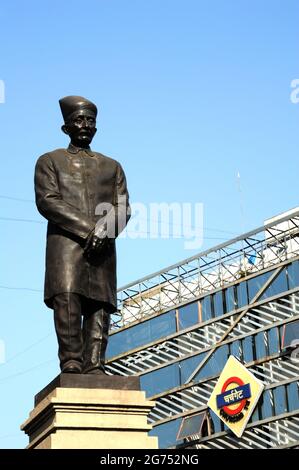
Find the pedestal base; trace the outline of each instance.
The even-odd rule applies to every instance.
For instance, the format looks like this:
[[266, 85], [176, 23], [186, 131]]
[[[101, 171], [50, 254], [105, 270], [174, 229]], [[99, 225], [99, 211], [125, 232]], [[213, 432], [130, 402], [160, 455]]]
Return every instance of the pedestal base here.
[[[61, 374], [35, 397], [35, 407], [30, 413], [29, 419], [20, 427], [29, 437], [28, 449], [158, 449], [158, 443], [157, 438], [147, 436], [151, 426], [147, 424], [147, 417], [151, 409], [156, 403], [146, 400], [144, 392], [138, 390], [138, 379], [126, 377], [77, 376], [69, 374]], [[90, 388], [85, 388], [86, 384]], [[115, 388], [116, 384], [120, 388]]]

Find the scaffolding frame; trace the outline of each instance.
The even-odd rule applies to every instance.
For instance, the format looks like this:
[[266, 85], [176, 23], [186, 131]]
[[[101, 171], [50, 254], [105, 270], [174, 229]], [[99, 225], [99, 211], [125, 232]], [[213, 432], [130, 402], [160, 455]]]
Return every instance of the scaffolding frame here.
[[159, 314], [176, 307], [180, 304], [188, 303], [200, 296], [222, 288], [234, 282], [243, 280], [251, 275], [269, 268], [299, 255], [299, 210], [226, 242], [157, 272], [126, 285], [118, 290], [118, 310], [112, 319], [112, 330], [118, 330], [155, 314]]

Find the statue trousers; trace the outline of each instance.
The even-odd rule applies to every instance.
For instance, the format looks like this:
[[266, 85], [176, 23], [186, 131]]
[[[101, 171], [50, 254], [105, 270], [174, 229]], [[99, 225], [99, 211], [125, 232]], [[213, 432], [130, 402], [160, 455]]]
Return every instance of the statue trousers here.
[[62, 293], [55, 296], [53, 300], [55, 329], [57, 336], [59, 349], [58, 354], [60, 361], [60, 365], [62, 372], [71, 366], [77, 368], [79, 372], [86, 373], [90, 373], [102, 371], [104, 374], [105, 355], [108, 339], [111, 309], [109, 305], [101, 302], [86, 298], [79, 294], [73, 293]]

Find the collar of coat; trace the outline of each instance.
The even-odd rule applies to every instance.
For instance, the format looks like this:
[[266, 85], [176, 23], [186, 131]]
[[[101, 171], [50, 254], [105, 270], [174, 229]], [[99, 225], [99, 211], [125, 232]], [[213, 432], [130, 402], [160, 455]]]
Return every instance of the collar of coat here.
[[74, 154], [76, 154], [80, 151], [85, 151], [88, 155], [92, 157], [96, 155], [95, 154], [90, 148], [91, 147], [85, 148], [83, 148], [77, 147], [71, 143], [70, 143], [67, 149], [68, 152]]

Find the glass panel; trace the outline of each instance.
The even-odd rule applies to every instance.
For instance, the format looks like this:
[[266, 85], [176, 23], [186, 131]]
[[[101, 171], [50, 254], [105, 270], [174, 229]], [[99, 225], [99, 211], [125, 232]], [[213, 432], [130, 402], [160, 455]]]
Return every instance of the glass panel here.
[[177, 363], [157, 370], [144, 375], [140, 377], [141, 390], [146, 391], [146, 396], [149, 397], [170, 389], [176, 387], [180, 384], [179, 367]]
[[179, 330], [182, 330], [199, 323], [198, 304], [197, 302], [193, 303], [192, 303], [180, 308], [178, 314], [178, 318]]
[[282, 349], [284, 349], [293, 345], [295, 346], [299, 344], [299, 321], [289, 323], [285, 324], [282, 328]]
[[173, 310], [158, 316], [144, 323], [148, 323], [150, 332], [149, 335], [149, 341], [151, 342], [156, 340], [167, 336], [176, 332], [176, 324], [175, 311]]
[[285, 386], [281, 386], [274, 389], [273, 388], [274, 403], [275, 409], [275, 413], [276, 415], [284, 413], [287, 411], [286, 400], [286, 395], [284, 387]]
[[218, 291], [213, 297], [214, 307], [214, 312], [216, 317], [220, 316], [224, 314], [224, 309], [223, 302], [222, 291]]
[[278, 294], [284, 292], [288, 290], [287, 278], [286, 274], [286, 270], [283, 270], [278, 276], [271, 284], [265, 292], [261, 298], [262, 299], [264, 299]]
[[161, 449], [165, 449], [173, 446], [177, 443], [182, 443], [183, 441], [176, 442], [176, 437], [182, 420], [181, 418], [174, 421], [171, 421], [167, 423], [154, 427], [149, 433], [150, 436], [158, 436], [159, 448]]
[[127, 347], [126, 351], [133, 349], [150, 342], [150, 323], [151, 322], [148, 321], [138, 324], [133, 327], [126, 330], [126, 339]]
[[289, 409], [288, 411], [292, 411], [297, 410], [299, 409], [299, 399], [298, 386], [298, 382], [293, 382], [287, 386], [287, 394]]
[[239, 308], [244, 306], [248, 304], [247, 283], [246, 285], [246, 282], [243, 282], [237, 286], [237, 300], [238, 306]]
[[257, 276], [247, 281], [248, 283], [249, 302], [250, 301], [251, 301], [269, 278], [272, 275], [273, 271], [266, 273], [262, 275]]
[[232, 355], [234, 355], [237, 359], [241, 360], [241, 343], [238, 339], [237, 341], [234, 341], [230, 346], [230, 350]]
[[254, 339], [251, 335], [250, 337], [247, 337], [242, 341], [243, 345], [243, 354], [244, 362], [247, 363], [253, 361], [253, 345]]
[[269, 390], [266, 390], [263, 394], [260, 401], [261, 405], [262, 420], [263, 419], [270, 417], [274, 415], [274, 410], [271, 395]]
[[194, 378], [197, 380], [203, 379], [205, 378], [219, 374], [220, 374], [225, 365], [229, 355], [229, 349], [228, 345], [223, 345], [211, 356], [207, 362]]
[[271, 355], [276, 353], [279, 352], [280, 348], [279, 343], [278, 328], [272, 328], [272, 329], [268, 331], [268, 336], [269, 354]]
[[221, 432], [222, 428], [221, 427], [221, 421], [215, 413], [210, 409], [209, 408], [210, 415], [212, 420], [214, 432], [215, 433]]
[[264, 336], [264, 332], [261, 332], [256, 335], [255, 336], [255, 341], [256, 355], [256, 359], [260, 359], [266, 356], [267, 355], [266, 348], [265, 340]]
[[289, 285], [289, 289], [291, 289], [299, 286], [299, 263], [297, 260], [287, 267]]
[[126, 351], [127, 343], [127, 335], [126, 331], [124, 331], [109, 336], [108, 340], [108, 344], [106, 354], [107, 359], [118, 355]]
[[226, 304], [226, 312], [229, 312], [237, 308], [237, 303], [235, 297], [235, 290], [233, 285], [232, 287], [227, 288], [225, 292]]
[[181, 382], [182, 384], [186, 382], [189, 378], [190, 376], [203, 359], [206, 353], [203, 353], [180, 362], [181, 378]]
[[249, 421], [249, 423], [256, 421], [257, 421], [262, 418], [260, 418], [259, 408], [261, 407], [257, 406], [254, 411]]
[[208, 320], [212, 318], [211, 300], [211, 296], [206, 296], [201, 300], [202, 316], [202, 320], [204, 321]]
[[107, 350], [107, 358], [123, 353], [147, 344], [151, 342], [169, 335], [176, 332], [176, 327], [175, 310], [171, 311], [129, 328], [112, 335], [109, 338]]
[[204, 421], [206, 418], [206, 412], [203, 412], [192, 416], [183, 418], [183, 421], [179, 431], [178, 438], [179, 439], [183, 439], [192, 436], [196, 434], [201, 434], [202, 428]]

